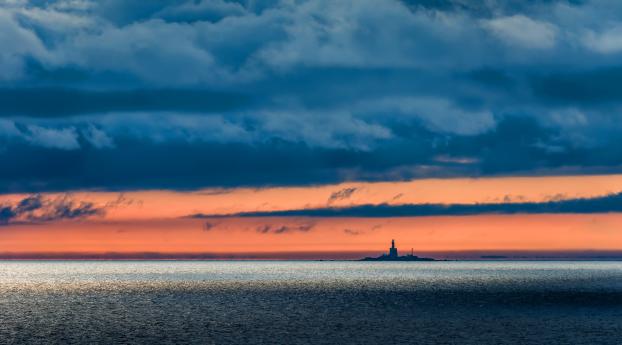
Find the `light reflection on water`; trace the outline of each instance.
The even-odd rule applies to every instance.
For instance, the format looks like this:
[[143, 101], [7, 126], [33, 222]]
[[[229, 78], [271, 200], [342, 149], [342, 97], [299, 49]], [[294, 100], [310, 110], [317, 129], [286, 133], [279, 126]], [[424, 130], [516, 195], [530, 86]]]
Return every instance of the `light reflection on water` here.
[[536, 343], [559, 344], [618, 344], [622, 336], [622, 262], [347, 262], [255, 261], [0, 261], [0, 343], [28, 344], [33, 343], [199, 343], [277, 343], [376, 344], [391, 338], [393, 343], [446, 344], [517, 344]]
[[[510, 279], [531, 280], [574, 278], [611, 277], [622, 277], [622, 262], [544, 262], [540, 261], [492, 262], [465, 261], [461, 262], [420, 262], [416, 263], [400, 262], [393, 263], [388, 262], [310, 261], [0, 261], [0, 284], [4, 283], [120, 281], [126, 282], [139, 281], [228, 281], [236, 282], [255, 281], [339, 280], [344, 281], [363, 280], [382, 281], [387, 279], [440, 280], [481, 280], [485, 281]], [[613, 280], [602, 283], [619, 283]]]

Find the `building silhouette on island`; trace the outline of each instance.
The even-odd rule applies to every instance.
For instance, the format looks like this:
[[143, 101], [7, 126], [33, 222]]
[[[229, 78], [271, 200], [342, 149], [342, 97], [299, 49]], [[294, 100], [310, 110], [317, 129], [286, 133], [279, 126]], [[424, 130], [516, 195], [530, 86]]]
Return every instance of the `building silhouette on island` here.
[[413, 251], [411, 251], [411, 254], [404, 256], [399, 256], [397, 247], [395, 247], [395, 240], [392, 240], [390, 249], [388, 254], [385, 253], [378, 257], [366, 257], [360, 261], [435, 261], [435, 259], [415, 256]]
[[395, 258], [399, 257], [397, 248], [395, 246], [395, 242], [393, 238], [392, 240], [392, 245], [390, 249], [389, 247], [389, 257], [391, 258]]

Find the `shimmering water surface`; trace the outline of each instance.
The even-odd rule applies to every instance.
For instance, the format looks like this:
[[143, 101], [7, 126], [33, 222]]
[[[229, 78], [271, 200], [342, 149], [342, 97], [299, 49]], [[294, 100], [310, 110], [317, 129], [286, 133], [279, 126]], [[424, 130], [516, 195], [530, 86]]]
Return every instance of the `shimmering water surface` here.
[[399, 262], [214, 262], [60, 261], [46, 262], [0, 261], [0, 344], [250, 344], [541, 344], [622, 344], [622, 262]]

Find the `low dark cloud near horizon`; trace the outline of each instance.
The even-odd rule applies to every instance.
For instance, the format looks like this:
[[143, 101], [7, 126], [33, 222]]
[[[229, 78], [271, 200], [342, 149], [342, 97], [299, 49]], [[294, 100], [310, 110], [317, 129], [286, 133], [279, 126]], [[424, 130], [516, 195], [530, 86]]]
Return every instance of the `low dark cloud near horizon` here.
[[12, 201], [0, 200], [0, 226], [15, 224], [35, 224], [67, 220], [75, 220], [93, 217], [103, 217], [108, 210], [126, 207], [132, 205], [142, 205], [142, 200], [126, 197], [123, 193], [119, 193], [116, 198], [100, 205], [90, 201], [85, 200], [81, 200], [66, 192], [65, 194], [53, 196], [38, 194], [34, 194], [26, 196], [16, 201]]
[[621, 122], [622, 43], [617, 39], [622, 31], [622, 4], [613, 0], [550, 0], [516, 1], [417, 0], [299, 1], [260, 0], [142, 1], [135, 0], [69, 1], [20, 0], [0, 4], [0, 97], [0, 193], [62, 191], [82, 189], [105, 190], [230, 188], [335, 183], [346, 181], [390, 181], [432, 177], [612, 173], [622, 173]]
[[[541, 202], [514, 202], [492, 203], [460, 204], [405, 204], [399, 205], [381, 204], [373, 205], [369, 204], [345, 207], [333, 207], [298, 209], [274, 211], [245, 212], [226, 215], [216, 215], [196, 214], [189, 217], [201, 219], [228, 217], [317, 217], [369, 217], [373, 218], [396, 217], [456, 216], [484, 215], [493, 214], [582, 214], [605, 213], [617, 213], [622, 212], [622, 193], [608, 195], [590, 198], [579, 198], [557, 199]], [[354, 234], [359, 232], [351, 229], [345, 229], [345, 233]]]
[[96, 216], [103, 216], [107, 207], [112, 207], [112, 204], [103, 207], [99, 207], [91, 202], [74, 200], [71, 196], [65, 195], [54, 197], [46, 197], [39, 194], [28, 196], [13, 204], [0, 204], [0, 226], [16, 223], [40, 223], [57, 221], [62, 220], [72, 220]]
[[255, 228], [255, 231], [261, 234], [274, 234], [278, 235], [283, 234], [301, 232], [308, 232], [312, 230], [315, 226], [315, 222], [302, 222], [304, 223], [280, 224], [267, 224], [261, 225]]

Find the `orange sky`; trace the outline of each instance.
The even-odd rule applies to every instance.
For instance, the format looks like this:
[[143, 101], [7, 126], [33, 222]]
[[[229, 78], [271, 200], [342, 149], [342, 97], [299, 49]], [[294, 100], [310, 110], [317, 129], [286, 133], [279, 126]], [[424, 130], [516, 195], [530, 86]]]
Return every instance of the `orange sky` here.
[[[622, 192], [622, 175], [597, 175], [591, 176], [537, 177], [513, 177], [473, 179], [467, 178], [445, 179], [425, 179], [406, 182], [350, 183], [332, 185], [301, 187], [267, 188], [258, 189], [242, 188], [227, 190], [204, 190], [189, 192], [155, 191], [146, 191], [124, 192], [124, 198], [133, 201], [108, 210], [106, 219], [125, 219], [129, 220], [161, 218], [175, 218], [197, 213], [212, 214], [225, 214], [252, 211], [267, 211], [318, 207], [384, 203], [397, 204], [420, 203], [477, 203], [542, 201], [558, 198], [570, 198], [600, 196], [605, 194]], [[77, 200], [93, 201], [100, 205], [112, 202], [119, 197], [119, 193], [101, 192], [76, 192], [72, 194]], [[347, 188], [357, 188], [349, 198], [328, 202], [331, 194]], [[22, 194], [0, 196], [0, 200], [15, 201], [27, 196]]]
[[[414, 248], [419, 251], [506, 250], [622, 250], [622, 214], [495, 215], [405, 218], [227, 218], [209, 219], [210, 229], [204, 227], [205, 220], [179, 218], [194, 213], [217, 214], [247, 211], [352, 205], [367, 203], [455, 203], [540, 201], [554, 198], [595, 196], [622, 191], [622, 175], [599, 176], [422, 180], [399, 183], [360, 183], [292, 188], [242, 189], [223, 191], [208, 190], [192, 192], [142, 191], [125, 193], [125, 201], [107, 211], [107, 215], [72, 221], [63, 221], [35, 224], [15, 224], [2, 227], [0, 233], [0, 252], [203, 252], [220, 253], [320, 251], [385, 251], [390, 239], [395, 238], [402, 249]], [[78, 192], [72, 195], [78, 200], [93, 200], [101, 206], [118, 198], [118, 193]], [[350, 197], [333, 201], [329, 200], [331, 194], [345, 188], [357, 188]], [[8, 202], [21, 199], [22, 195], [5, 195], [1, 200]], [[290, 230], [283, 233], [271, 233], [283, 225]], [[268, 229], [268, 233], [259, 233], [261, 228]]]
[[[390, 239], [395, 238], [402, 249], [414, 248], [419, 251], [508, 250], [580, 250], [585, 249], [622, 250], [622, 214], [597, 214], [593, 215], [496, 215], [452, 217], [390, 218], [242, 218], [224, 218], [213, 222], [215, 226], [208, 231], [202, 225], [202, 220], [187, 219], [165, 220], [60, 222], [44, 225], [15, 225], [7, 227], [0, 233], [0, 242], [4, 252], [195, 252], [230, 253], [292, 251], [384, 251]], [[256, 230], [266, 226], [278, 227], [286, 226], [295, 229], [287, 233], [261, 233]], [[308, 232], [295, 230], [304, 225], [313, 226]]]

